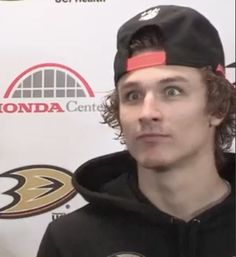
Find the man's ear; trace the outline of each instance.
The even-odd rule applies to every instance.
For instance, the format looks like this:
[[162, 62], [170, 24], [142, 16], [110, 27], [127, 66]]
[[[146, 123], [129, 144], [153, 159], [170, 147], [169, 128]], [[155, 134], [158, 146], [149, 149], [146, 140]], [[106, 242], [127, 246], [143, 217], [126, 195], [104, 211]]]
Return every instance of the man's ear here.
[[219, 126], [222, 122], [225, 116], [224, 114], [220, 113], [216, 114], [218, 115], [211, 115], [209, 118], [209, 126], [211, 127], [215, 127]]

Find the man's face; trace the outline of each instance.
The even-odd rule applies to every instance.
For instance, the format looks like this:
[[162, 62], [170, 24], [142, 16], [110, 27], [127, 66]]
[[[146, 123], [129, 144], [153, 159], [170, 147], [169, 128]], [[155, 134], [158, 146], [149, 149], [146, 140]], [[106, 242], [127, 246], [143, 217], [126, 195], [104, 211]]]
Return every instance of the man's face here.
[[[171, 165], [180, 164], [187, 161], [191, 163], [191, 159], [195, 158], [202, 154], [213, 152], [214, 126], [218, 125], [220, 122], [206, 112], [206, 86], [203, 82], [199, 70], [192, 68], [180, 66], [158, 66], [156, 67], [150, 67], [130, 72], [122, 77], [118, 84], [120, 122], [128, 150], [140, 165], [147, 168], [167, 167]], [[208, 125], [212, 122], [213, 127]]]

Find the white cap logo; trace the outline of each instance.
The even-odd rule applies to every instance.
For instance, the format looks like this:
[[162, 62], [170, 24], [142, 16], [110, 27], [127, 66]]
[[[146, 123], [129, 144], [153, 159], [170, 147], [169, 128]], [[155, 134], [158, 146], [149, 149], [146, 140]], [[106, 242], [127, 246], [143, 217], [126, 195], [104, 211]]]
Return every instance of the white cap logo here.
[[155, 9], [151, 9], [147, 11], [146, 11], [143, 13], [142, 13], [140, 18], [139, 19], [140, 21], [149, 20], [155, 18], [158, 14], [160, 10], [160, 8], [153, 8]]

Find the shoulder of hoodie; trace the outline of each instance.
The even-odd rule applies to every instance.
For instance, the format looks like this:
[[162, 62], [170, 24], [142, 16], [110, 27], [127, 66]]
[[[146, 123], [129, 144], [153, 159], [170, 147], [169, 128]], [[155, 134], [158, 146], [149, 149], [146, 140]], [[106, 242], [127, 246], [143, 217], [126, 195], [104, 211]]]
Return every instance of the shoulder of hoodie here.
[[56, 251], [60, 252], [71, 251], [75, 244], [76, 249], [81, 252], [89, 246], [93, 246], [94, 242], [96, 242], [99, 237], [102, 241], [107, 240], [117, 233], [121, 233], [123, 231], [134, 231], [129, 225], [130, 225], [129, 221], [134, 218], [130, 212], [125, 212], [121, 210], [109, 208], [104, 209], [91, 204], [85, 206], [55, 220], [50, 223], [47, 228], [42, 241], [42, 247], [47, 249], [49, 248], [52, 252]]
[[67, 237], [71, 237], [72, 240], [76, 235], [76, 239], [84, 239], [87, 237], [98, 233], [95, 231], [100, 231], [102, 234], [102, 230], [103, 230], [109, 227], [111, 228], [115, 226], [114, 221], [114, 215], [118, 217], [120, 216], [117, 209], [115, 210], [111, 208], [110, 209], [106, 208], [104, 209], [100, 207], [93, 204], [88, 204], [76, 210], [51, 222], [48, 227], [48, 233], [53, 237], [60, 239]]

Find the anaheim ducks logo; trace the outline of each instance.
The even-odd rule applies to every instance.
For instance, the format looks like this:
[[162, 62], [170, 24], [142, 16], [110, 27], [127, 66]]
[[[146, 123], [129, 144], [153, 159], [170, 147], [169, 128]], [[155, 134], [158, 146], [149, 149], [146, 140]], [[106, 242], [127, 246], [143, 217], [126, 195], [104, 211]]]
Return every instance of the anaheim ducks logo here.
[[109, 257], [145, 257], [145, 256], [138, 253], [130, 252], [119, 252], [121, 253], [116, 253], [112, 255], [108, 256]]
[[71, 173], [64, 169], [53, 166], [45, 165], [35, 165], [23, 167], [6, 172], [0, 175], [0, 178], [7, 178], [16, 180], [17, 184], [7, 191], [2, 193], [2, 196], [10, 196], [14, 199], [10, 203], [8, 202], [3, 208], [0, 204], [0, 218], [10, 219], [11, 218], [21, 218], [35, 215], [43, 213], [53, 209], [63, 204], [75, 196], [76, 193], [71, 184]]

